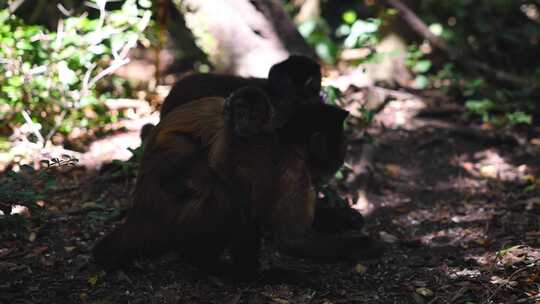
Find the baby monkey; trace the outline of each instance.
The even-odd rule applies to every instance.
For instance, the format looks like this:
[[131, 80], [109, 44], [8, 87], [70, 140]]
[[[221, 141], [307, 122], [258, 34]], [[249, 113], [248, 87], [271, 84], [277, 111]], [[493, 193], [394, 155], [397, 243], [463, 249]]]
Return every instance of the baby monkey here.
[[234, 135], [241, 137], [250, 137], [259, 134], [273, 132], [271, 129], [271, 121], [274, 113], [269, 99], [262, 90], [256, 87], [244, 87], [234, 92], [225, 100], [224, 111], [225, 121], [231, 125], [234, 131]]

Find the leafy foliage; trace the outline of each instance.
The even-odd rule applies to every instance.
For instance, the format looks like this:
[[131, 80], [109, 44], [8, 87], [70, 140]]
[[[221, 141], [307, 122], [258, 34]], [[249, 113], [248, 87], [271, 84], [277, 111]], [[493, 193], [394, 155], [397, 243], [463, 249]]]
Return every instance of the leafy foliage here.
[[[498, 125], [505, 124], [531, 124], [540, 118], [540, 108], [537, 104], [540, 93], [540, 84], [516, 85], [509, 85], [502, 83], [491, 73], [484, 71], [474, 71], [461, 61], [474, 60], [494, 70], [523, 78], [540, 79], [540, 56], [537, 56], [540, 39], [540, 6], [537, 1], [487, 0], [476, 1], [470, 0], [449, 1], [443, 2], [435, 0], [407, 1], [417, 16], [428, 25], [430, 31], [447, 42], [452, 49], [458, 50], [462, 57], [455, 59], [445, 57], [416, 36], [416, 40], [407, 37], [409, 45], [406, 63], [410, 70], [415, 76], [411, 86], [417, 89], [427, 89], [432, 88], [459, 94], [453, 96], [458, 100], [462, 100], [472, 116], [480, 117], [483, 121]], [[379, 54], [374, 52], [374, 47], [385, 34], [385, 25], [397, 17], [394, 9], [367, 3], [363, 4], [348, 2], [338, 5], [323, 2], [323, 15], [328, 18], [319, 17], [299, 24], [299, 31], [314, 48], [321, 59], [332, 64], [337, 62], [345, 49], [369, 49], [368, 55], [355, 63], [376, 61], [389, 54]], [[324, 12], [324, 7], [331, 7], [335, 12]]]
[[[373, 18], [366, 20], [360, 20], [353, 10], [349, 10], [342, 14], [341, 24], [336, 28], [331, 28], [326, 20], [322, 18], [308, 20], [299, 25], [298, 29], [307, 42], [313, 45], [318, 56], [327, 63], [333, 64], [337, 61], [339, 53], [343, 50], [364, 47], [373, 47], [378, 41], [378, 31], [381, 21]], [[369, 56], [364, 59], [367, 60], [371, 58]]]
[[[430, 25], [430, 30], [444, 39], [453, 47], [457, 49], [467, 58], [472, 58], [497, 70], [516, 75], [539, 79], [540, 75], [540, 59], [537, 55], [540, 38], [540, 7], [537, 2], [529, 1], [518, 2], [509, 0], [483, 1], [464, 0], [447, 2], [424, 0], [419, 2], [417, 14]], [[465, 105], [471, 113], [479, 115], [483, 121], [498, 124], [533, 124], [533, 115], [538, 114], [539, 110], [537, 103], [538, 89], [527, 85], [509, 87], [493, 81], [493, 75], [473, 74], [459, 66], [443, 63], [430, 70], [431, 76], [427, 86], [439, 83], [444, 88], [459, 88], [465, 100]], [[420, 56], [417, 60], [426, 60], [428, 56]]]
[[338, 47], [336, 43], [331, 39], [330, 33], [330, 29], [328, 25], [323, 18], [318, 18], [320, 19], [309, 20], [303, 23], [298, 27], [299, 31], [309, 44], [313, 45], [316, 53], [323, 60], [328, 63], [334, 63], [338, 52]]
[[[57, 131], [66, 134], [76, 127], [86, 129], [119, 118], [108, 114], [102, 102], [111, 93], [103, 93], [107, 87], [101, 86], [100, 80], [127, 61], [127, 53], [143, 36], [143, 32], [150, 20], [151, 14], [149, 5], [144, 9], [137, 8], [134, 0], [127, 0], [120, 10], [108, 12], [102, 11], [99, 19], [90, 19], [86, 14], [61, 20], [57, 32], [52, 32], [40, 25], [28, 25], [5, 9], [0, 11], [0, 63], [0, 81], [3, 85], [0, 91], [0, 120], [8, 121], [12, 128], [17, 127], [24, 123], [29, 124], [30, 118], [43, 137], [36, 139], [44, 143]], [[95, 2], [104, 6], [103, 0]]]

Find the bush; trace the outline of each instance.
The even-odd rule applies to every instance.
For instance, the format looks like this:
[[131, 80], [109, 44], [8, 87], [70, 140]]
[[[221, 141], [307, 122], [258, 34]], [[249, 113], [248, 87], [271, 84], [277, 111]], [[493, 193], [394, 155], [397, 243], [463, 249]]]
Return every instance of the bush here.
[[[540, 41], [540, 5], [527, 1], [499, 0], [469, 0], [449, 1], [423, 0], [418, 2], [418, 8], [416, 12], [430, 27], [433, 32], [438, 34], [456, 49], [460, 50], [464, 56], [461, 60], [475, 60], [495, 70], [530, 79], [540, 79], [540, 58], [537, 54]], [[540, 98], [538, 88], [524, 83], [520, 86], [506, 84], [496, 80], [486, 72], [473, 74], [462, 68], [457, 61], [455, 66], [442, 61], [428, 73], [434, 83], [443, 83], [442, 88], [458, 88], [467, 108], [471, 113], [479, 115], [483, 121], [498, 124], [533, 124], [533, 116], [539, 112], [536, 98]]]
[[143, 32], [150, 21], [151, 13], [149, 1], [143, 1], [147, 6], [141, 9], [137, 7], [135, 0], [127, 0], [119, 10], [108, 12], [104, 10], [105, 1], [97, 1], [103, 5], [99, 19], [89, 19], [85, 13], [78, 17], [70, 17], [60, 21], [57, 32], [51, 32], [42, 26], [25, 24], [6, 9], [0, 11], [0, 82], [2, 86], [0, 93], [0, 120], [7, 121], [12, 130], [26, 123], [30, 130], [26, 134], [32, 134], [33, 140], [45, 144], [56, 131], [66, 134], [76, 127], [84, 130], [118, 118], [108, 114], [102, 102], [111, 93], [104, 93], [100, 88], [100, 80], [128, 61], [127, 52], [143, 37]]

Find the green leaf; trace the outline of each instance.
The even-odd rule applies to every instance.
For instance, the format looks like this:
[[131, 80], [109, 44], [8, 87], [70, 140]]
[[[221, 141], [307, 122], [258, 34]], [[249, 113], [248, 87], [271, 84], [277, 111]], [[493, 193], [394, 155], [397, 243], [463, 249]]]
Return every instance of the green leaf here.
[[336, 29], [335, 33], [337, 37], [344, 37], [349, 35], [351, 31], [351, 27], [350, 26], [346, 24], [342, 24]]
[[101, 44], [96, 44], [98, 45], [94, 45], [89, 48], [88, 51], [94, 54], [99, 55], [106, 53], [108, 50], [108, 49], [105, 45]]
[[420, 60], [413, 66], [412, 70], [416, 73], [421, 73], [419, 74], [425, 73], [431, 68], [432, 64], [430, 60]]
[[350, 31], [350, 35], [346, 38], [344, 42], [344, 46], [348, 48], [355, 48], [358, 44], [362, 44], [371, 39], [376, 39], [375, 35], [378, 30], [380, 24], [380, 20], [376, 19], [371, 19], [366, 21], [358, 20], [353, 23]]
[[480, 100], [467, 100], [465, 104], [466, 108], [470, 110], [472, 112], [479, 114], [484, 114], [488, 112], [493, 109], [494, 109], [495, 105], [493, 101], [489, 99], [484, 99]]
[[13, 47], [15, 44], [15, 39], [14, 39], [11, 37], [5, 37], [2, 41], [3, 48], [4, 47]]
[[138, 0], [138, 4], [143, 8], [150, 9], [152, 5], [152, 2], [148, 0]]
[[325, 98], [326, 99], [325, 102], [327, 102], [333, 105], [336, 105], [337, 100], [341, 97], [341, 93], [338, 88], [331, 86], [323, 86], [322, 91], [324, 92]]
[[532, 115], [526, 114], [525, 112], [521, 111], [516, 111], [511, 113], [507, 113], [506, 116], [511, 124], [526, 124], [531, 125], [532, 123]]
[[315, 20], [309, 20], [302, 23], [298, 26], [298, 30], [300, 33], [304, 38], [308, 38], [313, 32], [315, 32], [317, 25], [317, 21]]
[[439, 23], [434, 23], [429, 26], [429, 29], [434, 35], [439, 36], [443, 33], [443, 26]]
[[352, 24], [357, 20], [357, 16], [356, 12], [352, 10], [349, 10], [344, 13], [343, 12], [342, 19], [348, 24]]
[[413, 86], [418, 89], [423, 89], [429, 86], [429, 78], [424, 75], [419, 75], [414, 79]]
[[15, 87], [19, 87], [23, 85], [24, 81], [24, 77], [19, 75], [11, 77], [7, 80], [8, 85]]
[[358, 110], [362, 115], [362, 119], [366, 125], [368, 125], [373, 121], [375, 114], [373, 111], [368, 109], [364, 106], [360, 107], [359, 106]]
[[58, 74], [60, 82], [64, 84], [65, 85], [69, 85], [74, 84], [77, 80], [77, 76], [75, 72], [69, 68], [66, 62], [67, 61], [62, 61], [58, 63]]
[[328, 41], [318, 43], [315, 48], [315, 50], [318, 56], [323, 60], [328, 63], [333, 63], [335, 59], [336, 49], [335, 45]]
[[19, 40], [16, 44], [16, 48], [20, 50], [32, 50], [32, 45], [29, 41], [25, 40]]

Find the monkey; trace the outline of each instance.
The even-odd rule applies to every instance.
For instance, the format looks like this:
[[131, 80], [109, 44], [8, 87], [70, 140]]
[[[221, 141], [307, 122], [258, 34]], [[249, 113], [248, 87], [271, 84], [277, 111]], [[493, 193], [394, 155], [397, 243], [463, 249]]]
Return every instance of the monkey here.
[[[287, 136], [286, 140], [288, 145], [294, 141], [301, 142], [308, 147], [308, 154], [310, 171], [314, 180], [328, 180], [343, 165], [346, 151], [346, 141], [342, 125], [328, 124], [329, 129], [319, 128], [316, 132], [312, 132], [309, 140], [302, 137], [300, 132], [295, 131], [300, 122], [307, 120], [310, 125], [317, 125], [319, 121], [332, 121], [324, 118], [334, 112], [333, 107], [325, 104], [324, 100], [321, 96], [321, 73], [319, 64], [310, 58], [299, 55], [293, 55], [287, 59], [272, 66], [266, 79], [262, 78], [245, 78], [227, 75], [213, 74], [191, 74], [180, 79], [173, 87], [163, 103], [160, 114], [161, 118], [166, 117], [171, 110], [178, 106], [195, 99], [208, 96], [219, 96], [226, 97], [234, 90], [243, 86], [255, 86], [262, 89], [270, 98], [274, 111], [272, 121], [272, 126], [280, 129], [278, 138], [283, 135], [295, 134], [295, 137]], [[342, 229], [336, 226], [325, 228], [320, 225], [316, 225], [324, 230], [334, 230], [341, 231], [351, 228], [359, 231], [363, 225], [363, 221], [358, 221], [359, 213], [352, 209], [347, 212], [329, 212], [325, 214], [319, 211], [316, 216], [326, 218], [315, 222], [322, 223], [349, 223], [345, 225], [339, 225]], [[147, 132], [149, 124], [142, 130]]]
[[[192, 100], [208, 96], [219, 96], [226, 97], [234, 90], [244, 86], [254, 86], [263, 90], [269, 97], [273, 107], [272, 120], [273, 129], [281, 128], [280, 135], [287, 134], [296, 134], [296, 139], [288, 135], [287, 144], [293, 140], [304, 141], [299, 132], [295, 131], [299, 121], [305, 121], [304, 116], [311, 125], [316, 125], [321, 121], [331, 121], [331, 119], [325, 120], [324, 116], [336, 111], [330, 106], [324, 106], [324, 102], [321, 96], [321, 81], [322, 77], [319, 64], [309, 57], [298, 55], [292, 55], [285, 60], [274, 65], [270, 69], [267, 79], [259, 78], [245, 78], [227, 75], [213, 74], [191, 74], [181, 79], [174, 85], [163, 103], [160, 113], [162, 120], [174, 108]], [[346, 144], [342, 126], [331, 125], [329, 129], [319, 128], [305, 144], [308, 144], [312, 168], [312, 172], [323, 178], [330, 178], [344, 162]], [[148, 131], [150, 125], [146, 125], [141, 132], [142, 139]]]
[[[229, 149], [233, 149], [232, 142], [233, 130], [239, 137], [254, 134], [257, 126], [252, 126], [251, 131], [241, 123], [234, 125], [232, 120], [239, 117], [253, 124], [253, 120], [246, 117], [249, 109], [237, 109], [227, 110], [225, 99], [209, 97], [178, 107], [149, 132], [139, 169], [132, 205], [124, 223], [96, 244], [93, 253], [96, 262], [106, 268], [120, 267], [128, 263], [134, 258], [140, 256], [153, 256], [180, 247], [194, 264], [210, 268], [215, 266], [222, 250], [232, 242], [231, 237], [235, 235], [247, 235], [241, 231], [256, 231], [256, 229], [237, 229], [244, 218], [241, 206], [246, 204], [232, 202], [236, 194], [230, 192], [231, 187], [226, 185]], [[254, 101], [255, 108], [266, 109]], [[237, 99], [232, 98], [230, 103], [234, 104]]]
[[[317, 164], [326, 160], [326, 151], [322, 151], [322, 156], [310, 152], [313, 144], [320, 144], [313, 138], [334, 134], [331, 138], [325, 139], [326, 143], [338, 145], [343, 135], [343, 123], [349, 112], [337, 107], [320, 103], [311, 103], [302, 106], [284, 126], [274, 130], [279, 139], [263, 149], [260, 142], [256, 149], [253, 145], [238, 147], [234, 155], [241, 155], [231, 162], [244, 174], [240, 179], [244, 185], [257, 178], [258, 174], [265, 172], [270, 178], [260, 180], [260, 184], [251, 191], [257, 195], [249, 199], [250, 203], [269, 207], [253, 207], [260, 215], [256, 217], [273, 233], [276, 248], [283, 253], [304, 258], [345, 259], [370, 258], [378, 257], [384, 250], [382, 244], [364, 235], [357, 233], [347, 233], [340, 235], [332, 235], [333, 231], [329, 231], [325, 234], [310, 230], [316, 215], [316, 192], [314, 188], [314, 178], [327, 174], [328, 163], [323, 166]], [[335, 218], [346, 217], [363, 225], [363, 220], [359, 214], [344, 208], [330, 211], [340, 214], [323, 214], [318, 216], [319, 226], [324, 225], [323, 229], [329, 228], [320, 221], [336, 220]], [[351, 228], [350, 223], [337, 222], [329, 225], [333, 227]], [[273, 173], [272, 167], [277, 166], [279, 173]], [[344, 156], [345, 150], [337, 151]]]
[[[321, 94], [321, 81], [322, 77], [319, 64], [307, 56], [293, 55], [285, 60], [276, 64], [271, 67], [267, 78], [245, 78], [236, 76], [212, 73], [195, 73], [184, 76], [175, 83], [165, 99], [160, 112], [160, 119], [166, 117], [174, 108], [191, 101], [205, 97], [214, 96], [228, 97], [234, 90], [247, 86], [254, 86], [263, 90], [270, 98], [274, 111], [272, 119], [274, 128], [284, 124], [295, 111], [298, 106], [308, 103], [324, 103]], [[140, 135], [143, 142], [153, 125], [147, 123], [142, 129]]]
[[[237, 90], [229, 98], [209, 97], [186, 104], [175, 109], [150, 132], [138, 173], [133, 205], [125, 222], [96, 244], [93, 252], [96, 262], [106, 268], [112, 268], [124, 265], [136, 256], [155, 255], [179, 246], [191, 262], [206, 269], [216, 268], [218, 258], [225, 248], [230, 245], [233, 263], [238, 265], [235, 269], [242, 273], [254, 273], [258, 269], [259, 225], [268, 225], [292, 231], [300, 231], [311, 223], [315, 196], [300, 151], [285, 149], [277, 145], [267, 126], [270, 120], [270, 104], [261, 89], [247, 87]], [[262, 157], [257, 159], [246, 157], [246, 153], [258, 153]], [[283, 174], [285, 168], [296, 166], [293, 174]], [[293, 199], [300, 212], [295, 214]], [[176, 184], [171, 187], [167, 182], [172, 179]], [[182, 171], [180, 176], [170, 174]]]
[[[347, 255], [366, 253], [361, 244], [365, 238], [348, 238], [345, 242], [339, 237], [326, 237], [324, 244], [309, 236], [308, 231], [313, 219], [316, 196], [307, 166], [305, 146], [295, 144], [291, 147], [277, 142], [269, 128], [271, 107], [260, 90], [253, 88], [245, 88], [234, 92], [230, 98], [210, 97], [188, 103], [175, 109], [150, 132], [138, 173], [133, 205], [128, 214], [126, 221], [97, 243], [93, 251], [96, 262], [106, 268], [112, 268], [124, 266], [137, 256], [153, 256], [168, 250], [181, 250], [190, 262], [206, 270], [219, 269], [219, 256], [230, 246], [234, 269], [242, 276], [251, 277], [259, 271], [260, 229], [268, 226], [277, 240], [278, 248], [294, 255], [307, 255], [325, 257], [336, 257], [335, 249]], [[257, 154], [258, 159], [249, 154]]]

